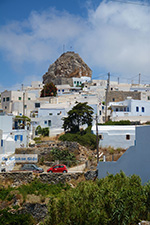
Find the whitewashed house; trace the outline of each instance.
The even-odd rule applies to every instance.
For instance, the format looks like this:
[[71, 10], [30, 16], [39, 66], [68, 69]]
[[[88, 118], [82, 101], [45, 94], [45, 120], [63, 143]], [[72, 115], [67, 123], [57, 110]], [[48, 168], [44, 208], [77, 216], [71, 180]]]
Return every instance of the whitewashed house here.
[[[102, 148], [106, 147], [106, 148], [110, 146], [114, 148], [114, 149], [121, 148], [127, 149], [129, 147], [133, 145], [134, 145], [135, 137], [135, 126], [108, 126], [102, 125], [104, 126], [98, 126], [99, 143], [99, 147], [103, 147]], [[92, 132], [96, 135], [96, 126], [95, 124], [92, 128]]]
[[108, 162], [101, 162], [101, 160], [98, 164], [98, 179], [103, 178], [109, 174], [107, 173], [116, 175], [115, 174], [121, 172], [119, 171], [123, 171], [127, 176], [135, 174], [139, 176], [140, 176], [141, 179], [143, 184], [150, 181], [150, 172], [149, 174], [150, 168], [150, 161], [149, 163], [150, 155], [149, 141], [150, 137], [150, 126], [137, 126], [136, 129], [136, 133], [135, 137], [136, 137], [135, 145], [128, 148], [126, 152], [116, 161]]
[[126, 120], [135, 121], [139, 121], [143, 123], [144, 122], [150, 121], [150, 102], [139, 100], [135, 100], [128, 97], [125, 101], [117, 102], [110, 102], [109, 105], [110, 110], [111, 108], [111, 112], [110, 119], [113, 121]]

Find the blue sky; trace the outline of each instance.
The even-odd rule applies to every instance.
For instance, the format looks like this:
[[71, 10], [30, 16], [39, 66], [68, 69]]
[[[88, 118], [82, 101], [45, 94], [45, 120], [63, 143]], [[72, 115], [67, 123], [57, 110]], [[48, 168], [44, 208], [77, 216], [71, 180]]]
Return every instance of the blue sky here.
[[138, 74], [141, 73], [141, 83], [150, 83], [150, 8], [149, 1], [137, 1], [115, 0], [111, 1], [89, 0], [22, 0], [0, 0], [0, 79], [0, 91], [7, 89], [17, 89], [21, 87], [21, 84], [30, 85], [32, 80], [42, 80], [42, 75], [47, 71], [49, 66], [65, 51], [74, 51], [78, 53], [93, 71], [93, 79], [106, 79], [109, 71], [111, 75], [111, 80], [116, 80], [120, 77], [120, 82], [138, 82]]

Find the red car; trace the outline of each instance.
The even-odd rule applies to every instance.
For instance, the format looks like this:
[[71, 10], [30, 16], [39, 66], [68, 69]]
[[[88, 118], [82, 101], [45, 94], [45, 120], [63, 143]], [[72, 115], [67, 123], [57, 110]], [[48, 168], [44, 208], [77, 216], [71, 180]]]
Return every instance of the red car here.
[[62, 164], [57, 164], [59, 165], [55, 165], [47, 170], [47, 172], [52, 173], [67, 173], [68, 171], [66, 165]]

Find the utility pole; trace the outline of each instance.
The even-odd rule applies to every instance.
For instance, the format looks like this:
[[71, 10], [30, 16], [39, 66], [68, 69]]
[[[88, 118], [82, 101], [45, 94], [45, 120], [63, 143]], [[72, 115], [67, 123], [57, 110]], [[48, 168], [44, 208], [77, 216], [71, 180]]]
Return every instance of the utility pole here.
[[141, 74], [139, 72], [139, 86], [140, 84], [141, 78]]
[[25, 92], [23, 92], [23, 114], [25, 117]]
[[105, 122], [107, 122], [107, 111], [108, 97], [109, 86], [110, 80], [110, 73], [108, 73], [107, 86], [105, 96]]
[[96, 114], [96, 139], [97, 153], [97, 166], [99, 162], [99, 144], [98, 131], [98, 117]]
[[118, 85], [119, 83], [119, 76], [118, 78]]

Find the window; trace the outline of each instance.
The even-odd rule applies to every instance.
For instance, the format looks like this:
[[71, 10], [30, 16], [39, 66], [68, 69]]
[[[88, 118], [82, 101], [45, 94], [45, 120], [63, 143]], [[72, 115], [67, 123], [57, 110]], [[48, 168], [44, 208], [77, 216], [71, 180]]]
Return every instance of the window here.
[[7, 109], [7, 106], [5, 106], [5, 109]]
[[64, 92], [64, 89], [62, 89], [62, 92]]
[[128, 133], [126, 136], [126, 140], [130, 140], [130, 135]]
[[50, 128], [51, 124], [51, 120], [48, 120], [48, 125]]
[[30, 96], [28, 99], [29, 100], [31, 100]]
[[101, 133], [99, 136], [100, 141], [101, 140], [103, 140], [103, 135]]
[[9, 101], [11, 99], [8, 97], [7, 96], [6, 101]]
[[23, 135], [15, 135], [14, 140], [17, 141], [18, 140], [23, 141]]
[[118, 108], [116, 108], [116, 112], [118, 112]]
[[49, 115], [53, 115], [53, 113], [49, 113]]
[[27, 107], [27, 105], [24, 105], [24, 109], [28, 108]]
[[35, 103], [35, 108], [39, 108], [40, 107], [40, 103]]
[[76, 84], [76, 81], [74, 81], [74, 84]]
[[115, 98], [113, 98], [112, 101], [115, 102]]
[[127, 107], [127, 112], [129, 112], [129, 107]]
[[145, 110], [143, 106], [142, 108], [142, 112], [146, 111]]
[[150, 100], [150, 96], [148, 96], [147, 99]]
[[44, 124], [47, 124], [47, 121], [44, 121]]
[[101, 109], [99, 112], [99, 115], [101, 115]]
[[102, 106], [102, 110], [104, 110], [104, 106]]
[[137, 105], [136, 109], [136, 112], [139, 112], [139, 107]]
[[18, 97], [18, 100], [21, 100], [21, 97]]
[[3, 102], [5, 102], [5, 98], [3, 98]]
[[1, 147], [3, 147], [3, 140], [1, 140]]

